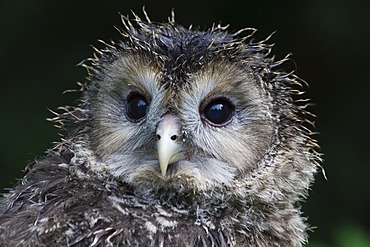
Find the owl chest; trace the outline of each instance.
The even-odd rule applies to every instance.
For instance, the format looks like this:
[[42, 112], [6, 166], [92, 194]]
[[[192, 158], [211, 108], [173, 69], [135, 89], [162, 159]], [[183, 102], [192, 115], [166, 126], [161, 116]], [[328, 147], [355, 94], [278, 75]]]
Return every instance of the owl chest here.
[[[73, 246], [234, 246], [233, 234], [228, 229], [220, 227], [220, 220], [206, 213], [199, 209], [191, 210], [181, 208], [169, 205], [162, 205], [157, 203], [153, 203], [130, 196], [116, 196], [108, 195], [103, 199], [92, 201], [79, 202], [77, 207], [65, 207], [63, 211], [56, 212], [45, 215], [45, 218], [39, 222], [38, 229], [42, 229], [39, 236], [42, 241], [46, 243], [52, 241], [55, 243], [65, 244]], [[90, 205], [81, 205], [85, 203]]]
[[77, 226], [82, 222], [85, 226], [87, 234], [85, 239], [76, 240], [84, 244], [88, 244], [94, 246], [94, 243], [106, 246], [233, 246], [230, 241], [232, 236], [225, 230], [220, 228], [215, 219], [193, 210], [188, 210], [169, 205], [151, 204], [136, 198], [131, 198], [108, 196], [106, 201], [102, 207], [105, 210], [93, 210], [84, 214], [84, 221], [77, 223], [75, 228], [82, 228]]

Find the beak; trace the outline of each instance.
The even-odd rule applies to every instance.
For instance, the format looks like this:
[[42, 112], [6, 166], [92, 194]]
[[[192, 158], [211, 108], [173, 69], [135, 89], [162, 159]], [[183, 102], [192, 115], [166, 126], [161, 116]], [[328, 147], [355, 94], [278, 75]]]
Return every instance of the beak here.
[[158, 159], [162, 176], [166, 176], [167, 166], [177, 161], [181, 158], [181, 154], [182, 148], [180, 137], [180, 119], [176, 116], [172, 114], [165, 114], [159, 123], [156, 130], [157, 146]]

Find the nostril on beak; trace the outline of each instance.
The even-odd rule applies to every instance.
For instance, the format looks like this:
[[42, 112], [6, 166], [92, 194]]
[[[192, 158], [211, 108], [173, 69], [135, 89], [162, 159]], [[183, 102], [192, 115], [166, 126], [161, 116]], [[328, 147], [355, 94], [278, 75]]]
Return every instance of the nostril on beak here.
[[157, 152], [159, 164], [159, 166], [162, 176], [166, 176], [166, 172], [169, 165], [180, 160], [182, 153], [182, 143], [179, 142], [181, 125], [180, 124], [180, 119], [176, 115], [170, 114], [165, 114], [162, 118], [158, 124], [155, 137], [156, 139]]

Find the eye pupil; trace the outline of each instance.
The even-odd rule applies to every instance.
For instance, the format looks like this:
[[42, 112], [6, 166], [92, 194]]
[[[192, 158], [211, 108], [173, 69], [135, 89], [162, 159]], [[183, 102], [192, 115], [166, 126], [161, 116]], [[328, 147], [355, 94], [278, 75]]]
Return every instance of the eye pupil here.
[[134, 93], [132, 94], [131, 94], [127, 97], [126, 112], [127, 115], [131, 120], [136, 121], [140, 120], [146, 116], [148, 106], [148, 102], [144, 96], [138, 93]]
[[234, 113], [234, 105], [228, 99], [224, 98], [220, 98], [212, 100], [211, 100], [206, 106], [203, 111], [203, 115], [206, 121], [211, 124], [218, 126], [228, 123], [231, 119]]

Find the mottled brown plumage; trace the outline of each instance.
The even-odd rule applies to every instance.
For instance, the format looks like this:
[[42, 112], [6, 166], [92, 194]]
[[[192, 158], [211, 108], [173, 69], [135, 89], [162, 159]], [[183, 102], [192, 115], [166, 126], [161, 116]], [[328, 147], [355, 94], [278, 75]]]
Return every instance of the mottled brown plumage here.
[[76, 107], [66, 107], [53, 121], [70, 133], [60, 143], [27, 166], [25, 175], [21, 182], [7, 194], [1, 202], [0, 227], [0, 246], [246, 246], [300, 246], [307, 241], [306, 222], [300, 211], [299, 202], [306, 195], [320, 161], [316, 142], [307, 126], [309, 114], [300, 100], [302, 80], [293, 74], [280, 71], [276, 68], [288, 58], [276, 62], [270, 55], [272, 46], [263, 41], [252, 43], [253, 28], [229, 34], [224, 27], [217, 26], [205, 31], [183, 28], [170, 19], [168, 23], [160, 24], [142, 20], [135, 15], [134, 23], [123, 17], [122, 41], [108, 44], [83, 63], [89, 73], [89, 82], [82, 86], [81, 102]]

